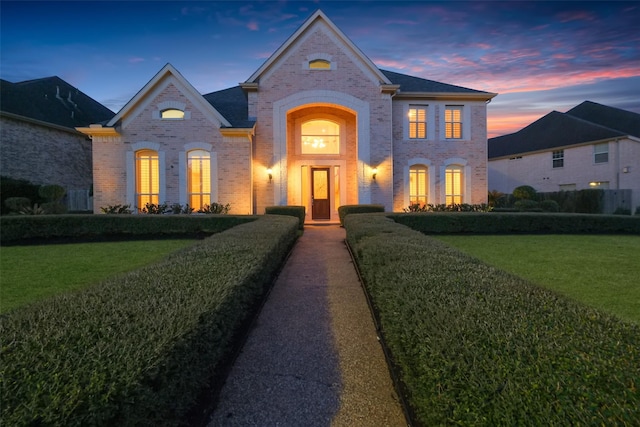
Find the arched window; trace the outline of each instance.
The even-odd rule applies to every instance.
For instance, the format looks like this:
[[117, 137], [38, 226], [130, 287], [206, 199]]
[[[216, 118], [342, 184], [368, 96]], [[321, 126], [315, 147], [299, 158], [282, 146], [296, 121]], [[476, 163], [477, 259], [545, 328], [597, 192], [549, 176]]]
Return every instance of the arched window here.
[[301, 128], [301, 139], [302, 143], [301, 150], [302, 154], [340, 154], [340, 124], [329, 120], [319, 119], [317, 120], [312, 120], [302, 123]]
[[445, 174], [445, 205], [461, 204], [463, 200], [463, 186], [464, 180], [463, 167], [458, 165], [451, 165], [446, 167]]
[[161, 112], [161, 118], [164, 119], [184, 119], [185, 116], [185, 112], [181, 110], [173, 108], [169, 108], [162, 111]]
[[206, 205], [211, 205], [211, 158], [210, 153], [204, 150], [193, 150], [188, 152], [187, 157], [188, 168], [187, 179], [187, 189], [189, 204], [196, 212]]
[[331, 69], [331, 62], [325, 59], [316, 59], [309, 61], [309, 69], [316, 69], [327, 70]]
[[428, 170], [426, 166], [421, 164], [410, 166], [409, 173], [409, 191], [410, 205], [418, 205], [423, 206], [427, 204], [428, 200]]
[[159, 204], [159, 183], [160, 179], [159, 168], [159, 157], [156, 151], [144, 149], [136, 152], [135, 157], [136, 195], [137, 208], [141, 210], [148, 204]]

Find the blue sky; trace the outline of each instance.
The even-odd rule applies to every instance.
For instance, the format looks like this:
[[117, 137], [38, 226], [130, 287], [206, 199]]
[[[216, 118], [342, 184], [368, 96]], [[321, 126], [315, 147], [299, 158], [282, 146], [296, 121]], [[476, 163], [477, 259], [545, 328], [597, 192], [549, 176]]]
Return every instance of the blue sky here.
[[565, 111], [587, 99], [640, 113], [640, 2], [466, 1], [435, 2], [427, 1], [244, 1], [219, 2], [197, 1], [80, 1], [16, 2], [1, 0], [0, 5], [0, 78], [15, 82], [57, 75], [116, 112], [167, 63], [171, 63], [203, 94], [237, 85], [248, 78], [316, 9], [320, 9], [380, 68], [499, 94], [489, 105], [489, 135], [494, 136], [516, 131], [552, 110]]

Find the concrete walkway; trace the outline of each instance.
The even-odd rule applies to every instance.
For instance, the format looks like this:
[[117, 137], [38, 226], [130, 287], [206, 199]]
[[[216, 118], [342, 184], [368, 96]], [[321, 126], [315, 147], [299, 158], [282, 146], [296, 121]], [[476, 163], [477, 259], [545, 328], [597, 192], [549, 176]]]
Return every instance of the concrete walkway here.
[[392, 383], [366, 300], [344, 241], [346, 231], [338, 226], [305, 226], [304, 234], [299, 240], [279, 277], [222, 390], [218, 404], [208, 426], [407, 426], [406, 421]]

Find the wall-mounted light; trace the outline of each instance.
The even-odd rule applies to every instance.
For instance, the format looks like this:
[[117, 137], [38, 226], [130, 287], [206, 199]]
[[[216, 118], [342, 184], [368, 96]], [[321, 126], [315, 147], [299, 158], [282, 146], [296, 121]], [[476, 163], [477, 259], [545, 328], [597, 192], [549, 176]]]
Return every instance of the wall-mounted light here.
[[373, 180], [376, 180], [377, 172], [378, 174], [378, 170], [375, 166], [372, 170], [372, 176]]
[[622, 170], [623, 173], [629, 173], [630, 169], [630, 167], [626, 166], [628, 167], [623, 167]]
[[267, 172], [270, 184], [272, 182], [273, 176], [273, 172], [271, 168], [268, 168], [266, 172]]

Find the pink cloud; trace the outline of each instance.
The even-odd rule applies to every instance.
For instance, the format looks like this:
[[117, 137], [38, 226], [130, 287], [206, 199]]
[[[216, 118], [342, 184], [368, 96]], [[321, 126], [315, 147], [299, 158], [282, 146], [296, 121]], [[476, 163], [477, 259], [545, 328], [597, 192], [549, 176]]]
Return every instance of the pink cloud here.
[[256, 21], [252, 21], [248, 23], [247, 23], [246, 27], [250, 30], [253, 31], [257, 31], [259, 30], [259, 26], [257, 22]]

